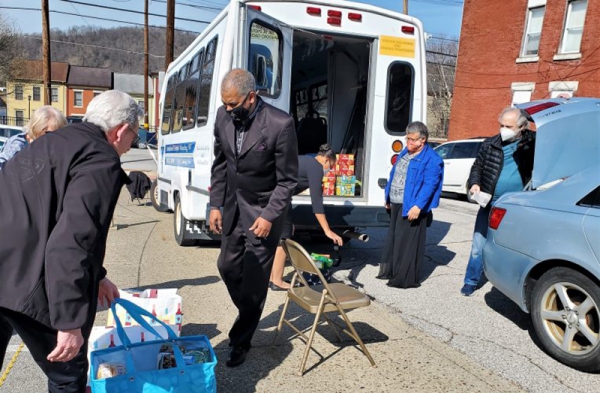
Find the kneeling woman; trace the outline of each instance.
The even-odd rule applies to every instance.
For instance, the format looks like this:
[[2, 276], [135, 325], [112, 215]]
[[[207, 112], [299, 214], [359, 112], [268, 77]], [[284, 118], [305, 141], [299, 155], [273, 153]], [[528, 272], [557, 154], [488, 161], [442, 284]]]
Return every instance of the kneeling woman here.
[[442, 187], [443, 173], [443, 161], [435, 151], [427, 144], [428, 138], [428, 130], [424, 123], [414, 122], [407, 126], [406, 135], [407, 147], [400, 153], [395, 164], [392, 169], [385, 191], [386, 210], [391, 208], [391, 220], [377, 278], [389, 280], [388, 286], [400, 288], [419, 287], [419, 268], [424, 256], [427, 220], [431, 218], [431, 209], [438, 206]]

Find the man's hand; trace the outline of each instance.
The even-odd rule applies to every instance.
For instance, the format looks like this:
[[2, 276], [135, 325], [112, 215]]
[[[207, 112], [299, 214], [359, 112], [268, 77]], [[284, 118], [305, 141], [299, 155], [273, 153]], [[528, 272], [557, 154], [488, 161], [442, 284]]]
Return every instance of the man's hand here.
[[267, 238], [270, 232], [272, 225], [272, 223], [261, 217], [258, 217], [254, 223], [248, 230], [253, 231], [254, 235], [258, 238]]
[[386, 210], [390, 210], [391, 208], [390, 204], [388, 203], [387, 202], [384, 206]]
[[78, 353], [84, 342], [84, 340], [80, 329], [73, 329], [75, 330], [58, 331], [57, 338], [57, 347], [47, 356], [47, 360], [54, 362], [66, 362], [72, 360]]
[[334, 244], [341, 246], [343, 245], [343, 239], [334, 232], [330, 230], [327, 232], [325, 232], [326, 236], [332, 240], [333, 240]]
[[420, 214], [421, 210], [418, 206], [415, 205], [409, 210], [408, 215], [408, 220], [411, 221], [412, 221], [418, 218]]
[[472, 196], [474, 194], [480, 192], [480, 186], [476, 184], [474, 184], [470, 189], [469, 191]]
[[210, 212], [209, 220], [210, 230], [215, 233], [220, 234], [222, 233], [222, 215], [220, 210], [218, 209], [211, 209]]
[[116, 285], [115, 285], [107, 278], [105, 278], [100, 281], [99, 286], [98, 300], [101, 306], [105, 307], [109, 307], [115, 299], [120, 297], [119, 291]]

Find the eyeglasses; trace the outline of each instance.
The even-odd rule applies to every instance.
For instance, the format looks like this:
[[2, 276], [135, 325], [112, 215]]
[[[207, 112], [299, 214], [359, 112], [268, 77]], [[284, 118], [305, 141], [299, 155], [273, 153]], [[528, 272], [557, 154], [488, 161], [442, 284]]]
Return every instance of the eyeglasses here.
[[128, 124], [128, 130], [132, 132], [135, 136], [132, 142], [132, 145], [137, 145], [140, 139], [140, 138], [137, 132], [135, 132]]
[[411, 138], [407, 137], [407, 142], [409, 141], [415, 143], [423, 138], [420, 137], [414, 138]]

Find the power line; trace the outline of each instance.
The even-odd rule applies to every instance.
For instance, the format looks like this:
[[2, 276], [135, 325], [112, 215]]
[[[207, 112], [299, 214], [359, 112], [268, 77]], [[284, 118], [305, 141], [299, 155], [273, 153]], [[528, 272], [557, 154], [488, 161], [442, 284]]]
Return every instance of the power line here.
[[[73, 4], [77, 4], [86, 6], [118, 11], [144, 15], [144, 12], [125, 9], [120, 8], [101, 5], [92, 4], [73, 0], [60, 0], [60, 1], [69, 3]], [[184, 18], [177, 17], [174, 19], [183, 21], [199, 23], [204, 24], [210, 24], [212, 21], [207, 21], [199, 20]], [[166, 18], [166, 16], [164, 15], [152, 13], [148, 13], [149, 16], [152, 16]]]
[[[67, 12], [61, 11], [51, 10], [48, 12], [76, 16], [84, 16], [88, 18], [119, 23], [134, 25], [139, 26], [144, 26], [144, 24], [140, 23], [104, 18], [86, 15], [78, 15], [74, 13]], [[0, 9], [20, 10], [33, 11], [41, 11], [41, 9], [37, 8], [20, 7], [16, 7], [0, 6]], [[200, 32], [181, 29], [174, 29], [178, 31], [196, 34]], [[167, 29], [163, 26], [149, 25], [149, 27], [157, 28], [162, 29]]]
[[[203, 6], [201, 5], [187, 3], [177, 2], [176, 4], [178, 5], [185, 6], [198, 9], [211, 11], [218, 12], [222, 11], [223, 7], [220, 8], [216, 7]], [[153, 2], [162, 3], [166, 4], [168, 2], [164, 0], [152, 0]]]
[[458, 55], [452, 54], [451, 54], [440, 52], [428, 50], [425, 50], [426, 54], [433, 54], [442, 55], [444, 56], [456, 58], [457, 56]]
[[[55, 40], [50, 40], [51, 42], [63, 44], [67, 44], [86, 47], [90, 47], [103, 49], [117, 51], [126, 52], [135, 54], [144, 55], [144, 53], [125, 49], [107, 47], [98, 45], [88, 44], [83, 44], [74, 42]], [[41, 40], [41, 37], [36, 36], [32, 35], [22, 35], [22, 37], [30, 38], [32, 39]], [[155, 55], [149, 53], [149, 56], [156, 58], [164, 58], [164, 55]]]

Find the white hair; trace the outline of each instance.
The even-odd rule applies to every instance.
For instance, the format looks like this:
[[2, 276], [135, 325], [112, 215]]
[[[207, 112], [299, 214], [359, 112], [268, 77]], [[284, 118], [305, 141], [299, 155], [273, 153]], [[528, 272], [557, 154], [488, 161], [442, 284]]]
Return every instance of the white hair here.
[[104, 92], [92, 99], [87, 108], [86, 114], [83, 120], [94, 124], [101, 128], [105, 133], [122, 123], [132, 124], [139, 123], [139, 118], [143, 116], [144, 112], [132, 97], [122, 91], [114, 90], [110, 90]]

